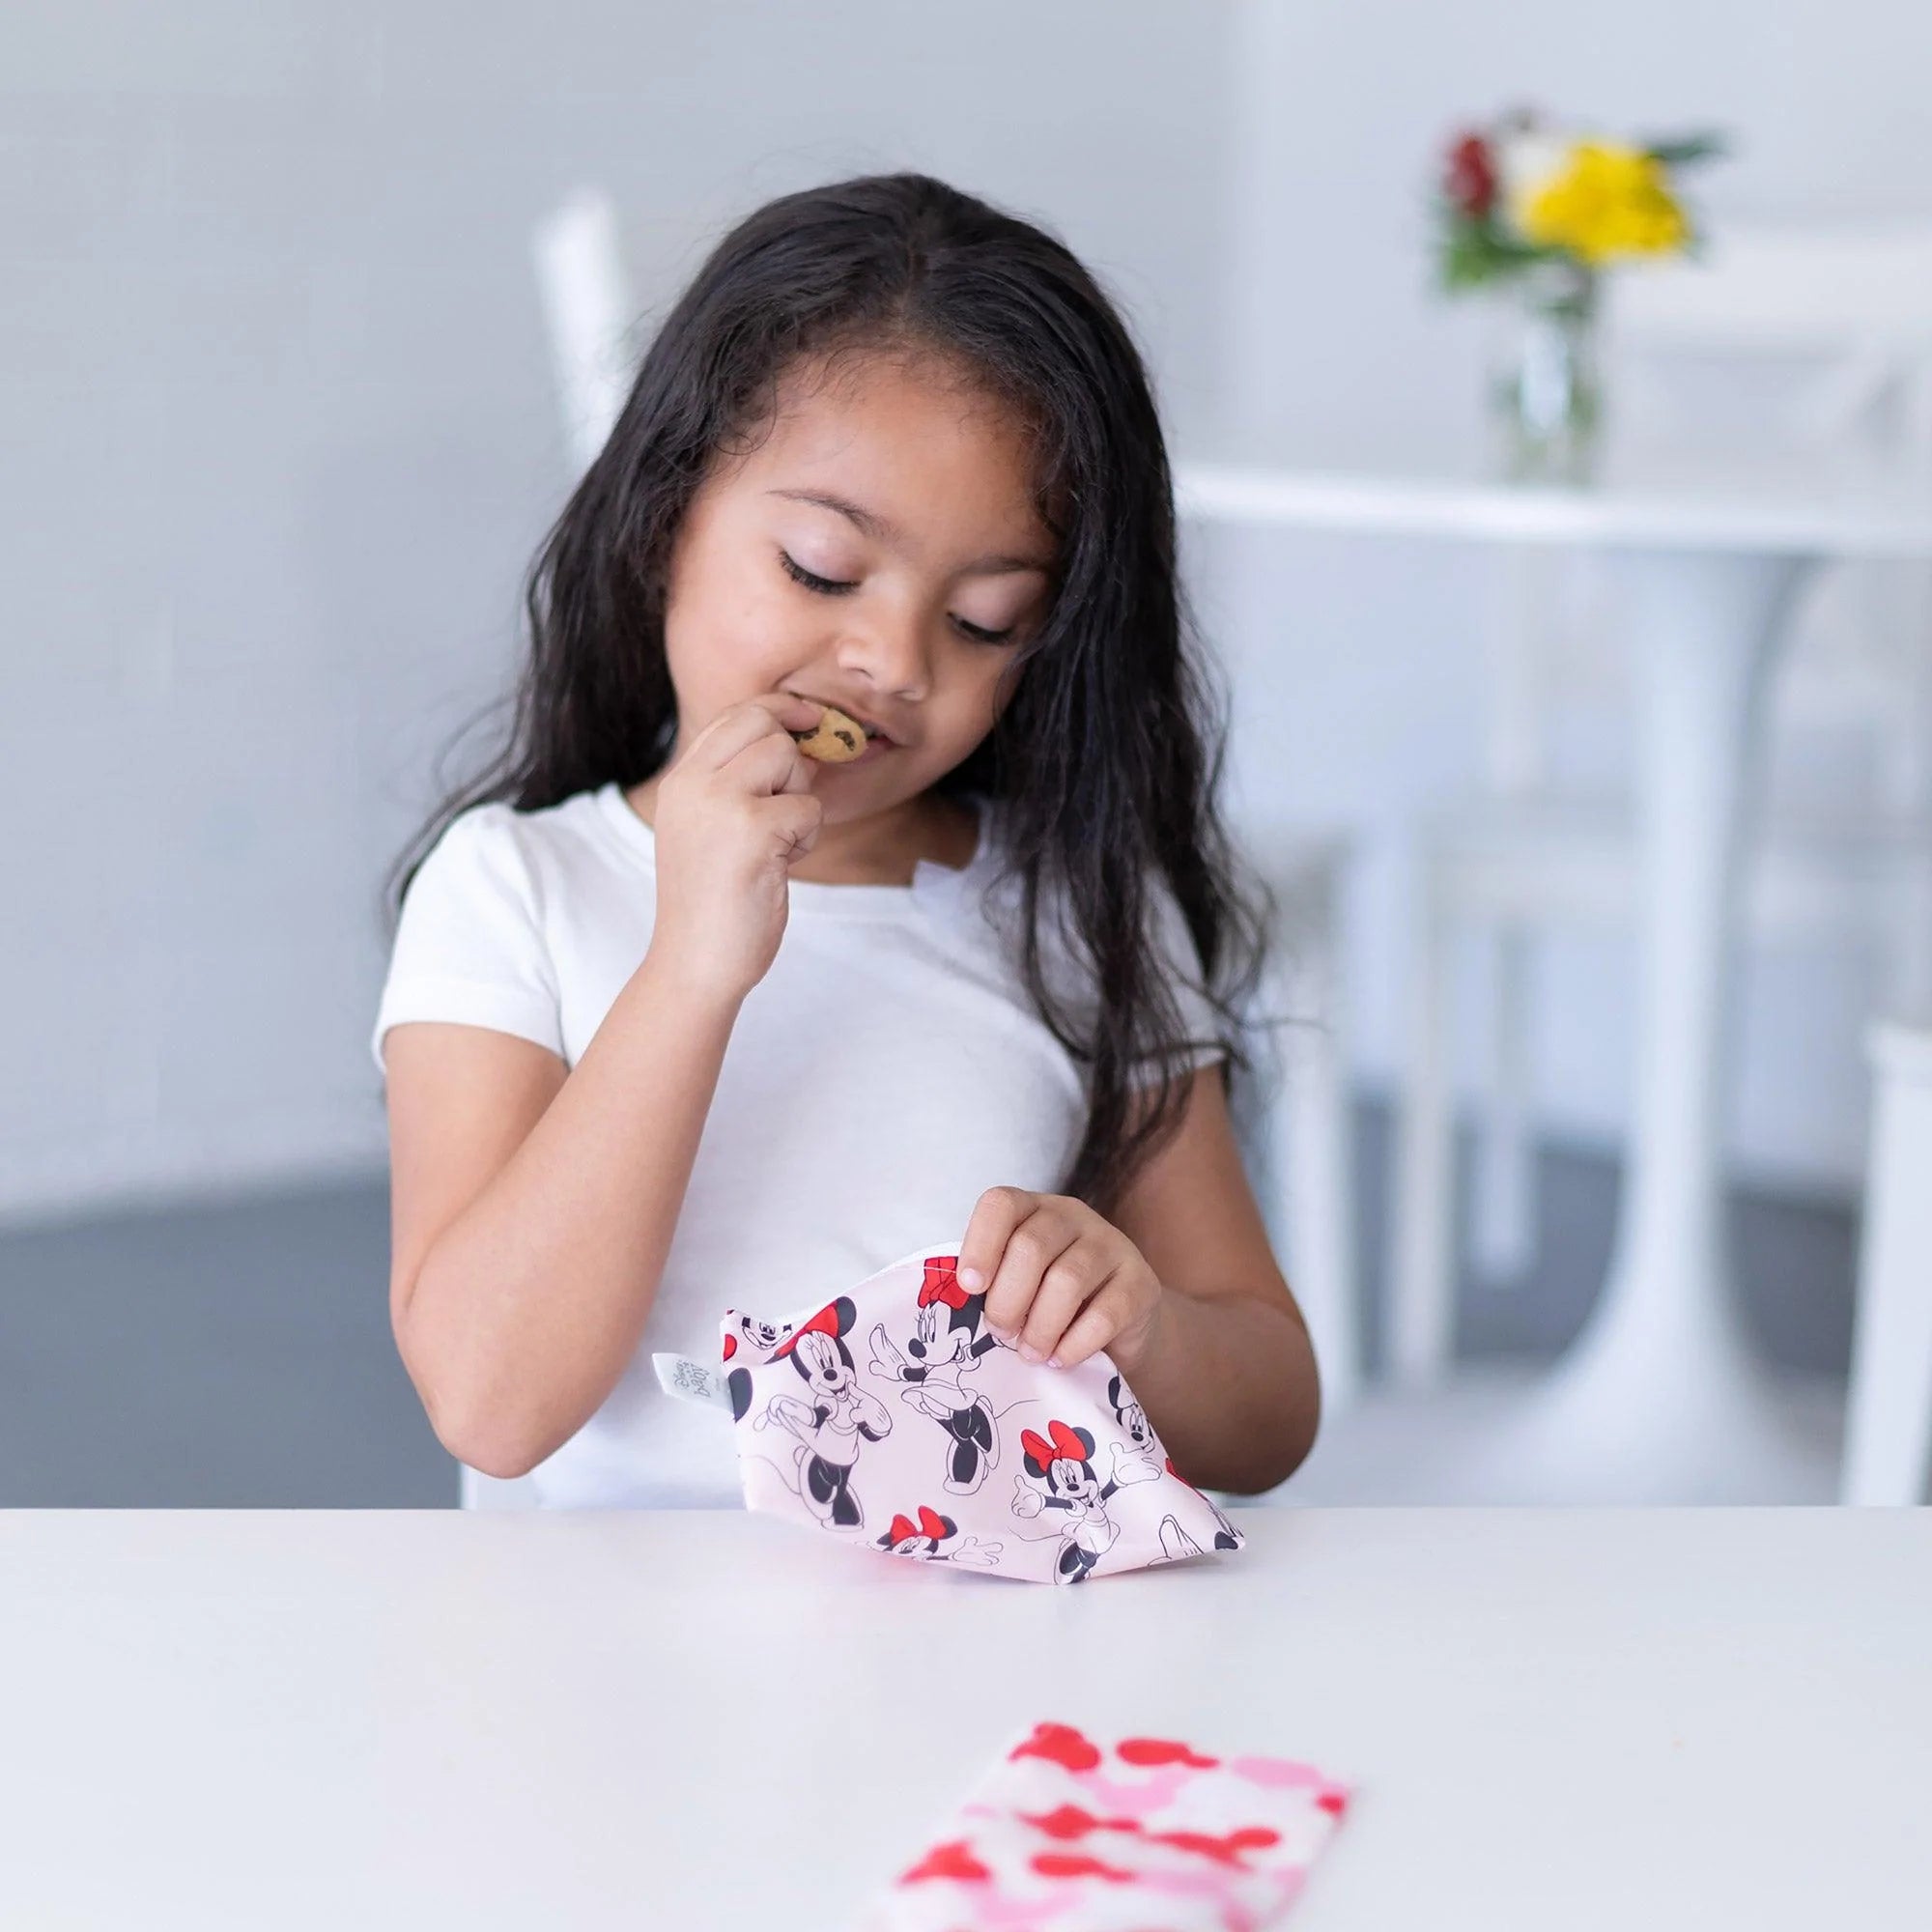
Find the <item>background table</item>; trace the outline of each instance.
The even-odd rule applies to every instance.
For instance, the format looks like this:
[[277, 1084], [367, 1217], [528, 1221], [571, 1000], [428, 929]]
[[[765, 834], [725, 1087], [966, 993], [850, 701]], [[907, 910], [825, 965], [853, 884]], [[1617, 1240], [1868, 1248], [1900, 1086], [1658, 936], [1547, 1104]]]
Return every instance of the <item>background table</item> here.
[[1893, 1928], [1924, 1922], [1923, 1819], [1932, 1791], [1932, 1513], [1844, 1511], [1349, 1511], [1244, 1510], [1241, 1554], [1062, 1589], [1003, 1582], [850, 1550], [771, 1520], [740, 1513], [9, 1512], [0, 1522], [0, 1923], [43, 1932], [250, 1932], [759, 1927], [838, 1932], [929, 1836], [1009, 1734], [1049, 1717], [1110, 1733], [1180, 1733], [1201, 1747], [1303, 1755], [1358, 1783], [1357, 1803], [1289, 1922], [1300, 1932]]
[[[1655, 1502], [1806, 1500], [1834, 1493], [1832, 1471], [1819, 1467], [1737, 1331], [1724, 1215], [1720, 1123], [1741, 857], [1762, 724], [1762, 702], [1800, 583], [1826, 558], [1932, 556], [1932, 502], [1835, 492], [1785, 473], [1661, 481], [1636, 475], [1598, 488], [1523, 488], [1443, 478], [1361, 475], [1195, 462], [1176, 470], [1180, 513], [1226, 523], [1601, 549], [1620, 579], [1643, 730], [1636, 782], [1642, 886], [1637, 1064], [1629, 1169], [1609, 1279], [1589, 1324], [1547, 1387], [1496, 1422], [1471, 1471], [1471, 1491], [1487, 1498]], [[1405, 1354], [1404, 1310], [1396, 1310], [1396, 1356]]]

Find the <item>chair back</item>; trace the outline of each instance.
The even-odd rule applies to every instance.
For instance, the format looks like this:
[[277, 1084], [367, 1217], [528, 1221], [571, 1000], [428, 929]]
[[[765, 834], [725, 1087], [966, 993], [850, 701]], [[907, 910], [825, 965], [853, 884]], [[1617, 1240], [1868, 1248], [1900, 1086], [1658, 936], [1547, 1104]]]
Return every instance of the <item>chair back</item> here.
[[588, 185], [576, 189], [536, 226], [534, 262], [566, 436], [578, 471], [587, 468], [609, 439], [634, 376], [633, 298], [623, 265], [614, 207], [605, 191]]

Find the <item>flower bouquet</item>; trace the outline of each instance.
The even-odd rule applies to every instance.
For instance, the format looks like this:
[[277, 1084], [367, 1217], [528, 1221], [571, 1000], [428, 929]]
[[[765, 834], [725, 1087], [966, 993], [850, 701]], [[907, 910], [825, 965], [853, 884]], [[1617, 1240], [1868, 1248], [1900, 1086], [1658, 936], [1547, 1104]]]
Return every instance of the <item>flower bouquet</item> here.
[[1624, 261], [1696, 254], [1702, 239], [1678, 193], [1677, 171], [1726, 152], [1721, 136], [1710, 131], [1634, 145], [1557, 128], [1521, 108], [1486, 127], [1463, 129], [1449, 143], [1439, 177], [1435, 204], [1438, 284], [1449, 295], [1492, 288], [1513, 296], [1515, 328], [1492, 375], [1492, 402], [1508, 477], [1583, 482], [1594, 466], [1602, 403], [1594, 342], [1604, 270]]

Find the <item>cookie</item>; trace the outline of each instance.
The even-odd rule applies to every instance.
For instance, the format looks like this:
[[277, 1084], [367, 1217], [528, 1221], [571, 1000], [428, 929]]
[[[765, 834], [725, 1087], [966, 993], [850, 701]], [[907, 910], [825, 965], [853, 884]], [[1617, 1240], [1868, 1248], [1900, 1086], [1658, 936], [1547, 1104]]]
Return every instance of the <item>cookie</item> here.
[[805, 754], [820, 762], [838, 763], [850, 761], [863, 754], [867, 742], [864, 727], [838, 710], [825, 706], [819, 724], [809, 733], [793, 733]]

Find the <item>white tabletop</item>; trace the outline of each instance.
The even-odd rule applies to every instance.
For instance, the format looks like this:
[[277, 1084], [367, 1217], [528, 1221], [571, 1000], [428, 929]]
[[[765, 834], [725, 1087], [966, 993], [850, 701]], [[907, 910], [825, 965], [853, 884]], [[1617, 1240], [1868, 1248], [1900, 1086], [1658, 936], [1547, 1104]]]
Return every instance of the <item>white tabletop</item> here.
[[1788, 471], [1612, 477], [1590, 487], [1507, 485], [1444, 474], [1374, 472], [1199, 461], [1176, 465], [1176, 506], [1183, 517], [1369, 534], [1435, 535], [1511, 542], [1577, 544], [1620, 548], [1887, 557], [1932, 557], [1932, 496], [1841, 486]]
[[1358, 1784], [1357, 1803], [1289, 1922], [1302, 1931], [1891, 1927], [1924, 1924], [1923, 1833], [1932, 1772], [1932, 1512], [1320, 1511], [1246, 1510], [1241, 1554], [1055, 1590], [894, 1562], [745, 1513], [0, 1512], [0, 1924], [52, 1932], [487, 1928], [763, 1927], [836, 1932], [929, 1837], [1008, 1735], [1047, 1717], [1112, 1733], [1183, 1734], [1200, 1747], [1305, 1756]]

